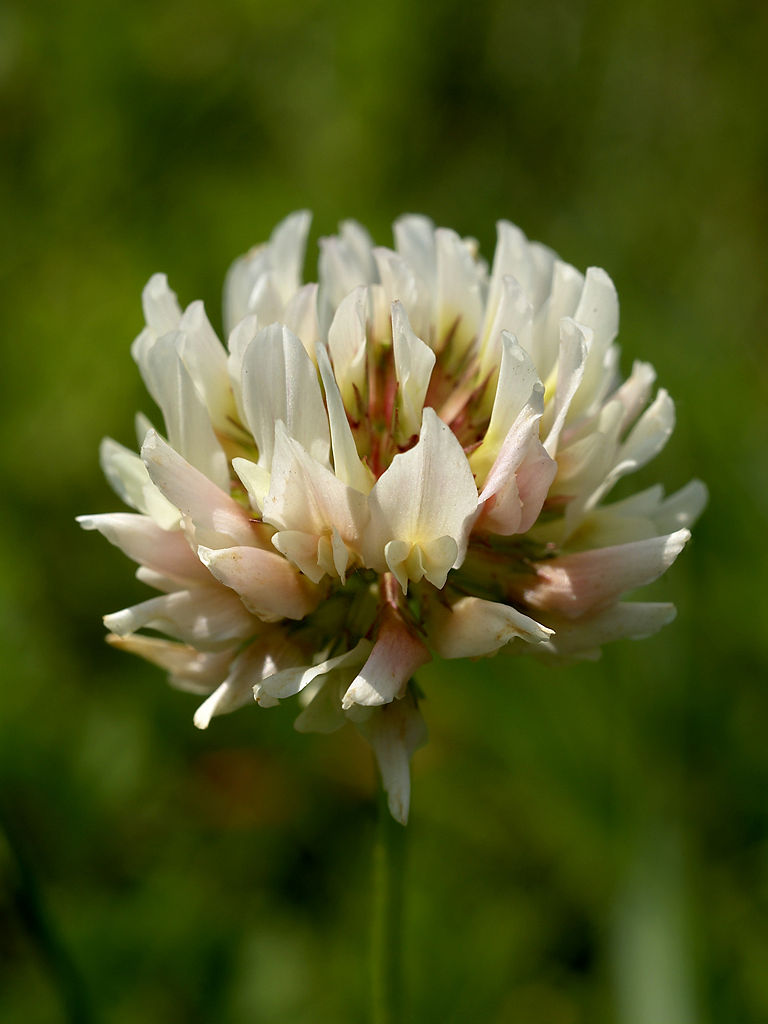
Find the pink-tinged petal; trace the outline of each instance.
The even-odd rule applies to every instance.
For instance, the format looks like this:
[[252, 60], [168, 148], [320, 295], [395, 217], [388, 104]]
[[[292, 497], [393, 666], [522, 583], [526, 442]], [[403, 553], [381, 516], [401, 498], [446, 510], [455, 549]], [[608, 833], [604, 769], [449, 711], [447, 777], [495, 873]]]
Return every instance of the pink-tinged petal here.
[[549, 617], [548, 620], [554, 628], [554, 634], [549, 640], [537, 647], [533, 653], [537, 656], [564, 659], [596, 660], [600, 655], [600, 649], [604, 644], [622, 639], [642, 639], [652, 635], [674, 620], [676, 613], [674, 605], [667, 603], [622, 602], [593, 616], [574, 621], [561, 617]]
[[311, 683], [334, 672], [348, 671], [347, 679], [364, 662], [371, 648], [370, 641], [363, 639], [352, 649], [338, 656], [326, 660], [316, 665], [298, 665], [281, 670], [263, 680], [262, 689], [270, 698], [285, 699], [299, 693]]
[[345, 711], [355, 704], [365, 706], [376, 706], [388, 703], [402, 694], [409, 680], [417, 669], [432, 659], [429, 650], [394, 611], [387, 607], [383, 612], [379, 632], [372, 651], [360, 671], [343, 696], [342, 706]]
[[310, 585], [285, 558], [275, 552], [249, 546], [240, 546], [215, 550], [203, 547], [198, 548], [198, 554], [201, 560], [217, 580], [237, 593], [248, 610], [264, 621], [271, 622], [284, 618], [299, 620], [316, 608], [322, 593]]
[[244, 353], [242, 365], [242, 391], [245, 416], [259, 451], [259, 465], [269, 470], [272, 462], [275, 440], [275, 422], [282, 421], [289, 433], [318, 461], [327, 465], [330, 448], [329, 426], [316, 369], [300, 340], [282, 324], [275, 323], [259, 331]]
[[552, 630], [544, 626], [510, 606], [469, 596], [461, 598], [450, 606], [435, 601], [429, 613], [427, 632], [430, 643], [439, 656], [447, 659], [467, 657], [479, 657], [493, 653], [517, 637], [531, 644], [541, 644], [552, 635]]
[[437, 416], [432, 408], [424, 408], [421, 433], [418, 443], [407, 452], [396, 455], [369, 495], [371, 522], [363, 537], [366, 565], [379, 571], [386, 570], [385, 548], [390, 541], [400, 541], [425, 550], [431, 543], [450, 536], [455, 541], [457, 553], [452, 563], [433, 567], [435, 573], [457, 567], [464, 558], [468, 536], [477, 510], [477, 491], [470, 467], [462, 448], [452, 431]]
[[110, 645], [143, 658], [169, 672], [169, 683], [178, 689], [200, 694], [208, 694], [226, 678], [231, 663], [237, 652], [237, 647], [217, 652], [202, 652], [189, 645], [154, 637], [137, 634], [126, 636], [108, 634], [105, 639]]
[[207, 584], [211, 582], [209, 573], [196, 557], [183, 533], [163, 530], [150, 517], [128, 513], [109, 513], [105, 514], [78, 516], [77, 521], [84, 530], [97, 530], [112, 544], [118, 547], [131, 559], [159, 573], [180, 581], [195, 582]]
[[680, 530], [672, 534], [627, 544], [567, 555], [537, 564], [537, 583], [524, 589], [522, 598], [533, 607], [560, 613], [569, 618], [574, 619], [606, 607], [614, 602], [625, 592], [653, 582], [671, 565], [690, 537], [689, 530]]
[[152, 480], [169, 501], [180, 510], [193, 526], [197, 543], [212, 547], [258, 544], [258, 536], [246, 511], [202, 473], [191, 465], [153, 431], [149, 431], [142, 449], [142, 457]]
[[359, 729], [371, 744], [377, 759], [384, 789], [387, 794], [390, 813], [401, 825], [407, 825], [410, 800], [410, 760], [414, 752], [426, 742], [427, 732], [423, 719], [414, 701], [409, 695], [402, 699], [377, 709], [363, 722], [358, 724]]
[[154, 598], [104, 617], [104, 623], [108, 629], [120, 636], [131, 634], [143, 628], [149, 628], [165, 633], [169, 636], [205, 650], [219, 650], [251, 636], [257, 631], [259, 623], [245, 608], [237, 595], [232, 591], [218, 584], [179, 591]]
[[521, 412], [509, 432], [489, 473], [479, 499], [484, 506], [476, 528], [506, 536], [527, 531], [533, 524], [538, 516], [557, 471], [557, 465], [548, 455], [539, 439], [538, 427], [541, 416], [542, 395], [535, 390], [531, 401]]

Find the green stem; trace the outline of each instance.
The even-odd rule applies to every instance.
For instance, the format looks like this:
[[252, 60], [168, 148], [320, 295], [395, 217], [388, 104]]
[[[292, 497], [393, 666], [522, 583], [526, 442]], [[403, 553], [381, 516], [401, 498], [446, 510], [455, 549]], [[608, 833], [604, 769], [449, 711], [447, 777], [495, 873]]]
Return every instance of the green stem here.
[[407, 830], [392, 818], [388, 808], [386, 792], [379, 786], [378, 817], [374, 852], [372, 962], [372, 1024], [402, 1024], [404, 1000], [403, 995], [402, 958], [403, 904]]

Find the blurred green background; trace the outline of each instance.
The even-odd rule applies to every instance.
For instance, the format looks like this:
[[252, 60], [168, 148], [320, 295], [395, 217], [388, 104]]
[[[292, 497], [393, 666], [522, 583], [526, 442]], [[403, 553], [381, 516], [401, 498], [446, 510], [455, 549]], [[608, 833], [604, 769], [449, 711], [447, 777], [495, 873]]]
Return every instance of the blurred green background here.
[[132, 445], [134, 409], [150, 410], [128, 348], [142, 324], [139, 295], [150, 273], [163, 269], [184, 303], [202, 296], [216, 324], [227, 264], [294, 208], [315, 210], [312, 242], [352, 215], [388, 244], [392, 219], [403, 211], [422, 211], [493, 249], [496, 218], [507, 217], [581, 268], [596, 262], [612, 274], [621, 296], [624, 371], [635, 357], [650, 359], [677, 402], [679, 425], [667, 450], [632, 486], [663, 480], [671, 491], [695, 475], [707, 480], [712, 500], [690, 546], [653, 595], [679, 604], [679, 619], [655, 639], [607, 648], [602, 662], [557, 671], [502, 658], [422, 673], [431, 743], [415, 756], [406, 947], [412, 1021], [532, 1024], [741, 1024], [768, 1021], [768, 716], [766, 600], [766, 315], [768, 7], [756, 2], [632, 0], [346, 4], [340, 0], [98, 3], [41, 1], [0, 7], [2, 515], [0, 749], [0, 1021], [41, 1024], [90, 1019], [114, 1022], [311, 1024], [365, 1020], [373, 773], [369, 751], [352, 729], [329, 737], [295, 735], [292, 708], [244, 710], [199, 733], [192, 727], [193, 698], [167, 689], [160, 672], [103, 645], [100, 615], [142, 598], [127, 559], [73, 525], [74, 514], [117, 509], [97, 466], [97, 443], [105, 433]]

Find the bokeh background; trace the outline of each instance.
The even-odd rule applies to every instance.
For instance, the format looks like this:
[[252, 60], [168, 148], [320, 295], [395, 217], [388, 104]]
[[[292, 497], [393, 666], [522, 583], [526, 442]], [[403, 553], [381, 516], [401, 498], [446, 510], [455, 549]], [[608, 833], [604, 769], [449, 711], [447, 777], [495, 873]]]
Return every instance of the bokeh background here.
[[557, 671], [504, 657], [422, 673], [431, 743], [415, 756], [405, 949], [412, 1021], [514, 1024], [755, 1024], [768, 1020], [768, 804], [766, 307], [768, 6], [735, 0], [583, 0], [345, 3], [340, 0], [98, 3], [8, 0], [0, 10], [0, 204], [2, 487], [0, 754], [0, 1021], [36, 1024], [94, 1020], [128, 1024], [310, 1024], [366, 1020], [374, 777], [369, 751], [351, 728], [329, 737], [295, 735], [292, 708], [243, 710], [199, 734], [192, 726], [193, 698], [167, 689], [159, 671], [105, 648], [99, 616], [142, 598], [128, 561], [99, 538], [78, 532], [73, 516], [118, 508], [97, 467], [97, 443], [105, 433], [132, 445], [134, 410], [152, 411], [128, 352], [141, 325], [140, 290], [152, 271], [166, 270], [183, 303], [202, 296], [216, 324], [227, 264], [294, 208], [316, 212], [311, 246], [343, 217], [357, 217], [385, 244], [395, 215], [416, 210], [477, 239], [490, 257], [498, 218], [507, 217], [581, 267], [596, 263], [611, 272], [621, 296], [624, 370], [638, 357], [652, 360], [677, 403], [679, 425], [666, 451], [631, 486], [663, 480], [671, 491], [695, 475], [708, 481], [712, 500], [692, 543], [653, 594], [679, 605], [678, 620], [653, 640], [608, 647], [601, 662]]

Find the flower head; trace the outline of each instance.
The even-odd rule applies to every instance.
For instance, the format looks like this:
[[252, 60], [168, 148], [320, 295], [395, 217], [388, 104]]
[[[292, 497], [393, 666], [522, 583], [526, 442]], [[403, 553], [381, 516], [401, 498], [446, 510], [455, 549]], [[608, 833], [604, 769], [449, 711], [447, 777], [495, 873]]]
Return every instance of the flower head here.
[[115, 491], [135, 512], [80, 517], [139, 564], [137, 575], [160, 595], [105, 617], [111, 643], [166, 668], [174, 685], [203, 695], [194, 723], [204, 729], [212, 717], [256, 700], [264, 707], [299, 696], [298, 730], [331, 731], [351, 719], [373, 745], [394, 817], [408, 819], [410, 756], [426, 737], [412, 676], [431, 658], [483, 657], [504, 650], [555, 659], [592, 656], [609, 640], [650, 635], [672, 619], [673, 605], [621, 601], [622, 595], [659, 577], [678, 555], [706, 498], [697, 480], [669, 498], [657, 486], [620, 501], [605, 501], [618, 479], [648, 463], [673, 431], [674, 405], [663, 389], [651, 400], [654, 369], [638, 362], [623, 382], [618, 373], [618, 301], [609, 276], [594, 267], [583, 275], [503, 221], [491, 270], [478, 257], [475, 244], [416, 215], [395, 224], [395, 249], [376, 248], [362, 226], [346, 221], [337, 236], [321, 240], [318, 285], [300, 283], [310, 216], [298, 212], [279, 225], [269, 241], [235, 262], [225, 284], [226, 349], [197, 301], [182, 310], [163, 275], [153, 275], [142, 294], [146, 325], [131, 348], [147, 388], [163, 414], [164, 434], [139, 418], [140, 456], [107, 438], [101, 445], [102, 466]]

